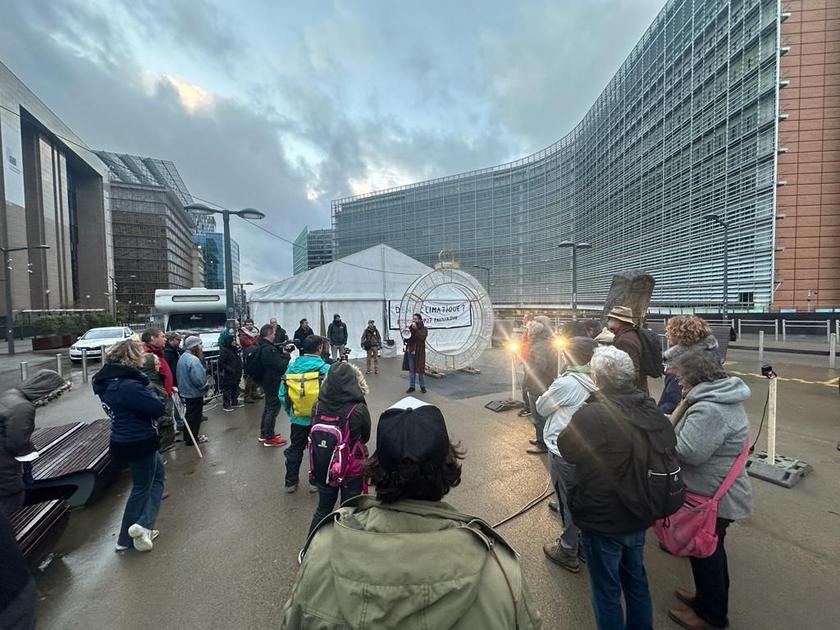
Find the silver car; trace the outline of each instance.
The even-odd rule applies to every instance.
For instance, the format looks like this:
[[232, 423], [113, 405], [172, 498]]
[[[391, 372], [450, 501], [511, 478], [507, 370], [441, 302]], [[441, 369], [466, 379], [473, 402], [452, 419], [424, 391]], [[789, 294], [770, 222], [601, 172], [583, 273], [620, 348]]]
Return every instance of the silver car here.
[[108, 348], [116, 343], [132, 336], [133, 332], [130, 328], [124, 327], [106, 327], [104, 328], [93, 328], [84, 333], [77, 341], [73, 343], [69, 349], [69, 356], [72, 362], [78, 362], [82, 360], [82, 350], [86, 348], [88, 359], [101, 359], [102, 347]]

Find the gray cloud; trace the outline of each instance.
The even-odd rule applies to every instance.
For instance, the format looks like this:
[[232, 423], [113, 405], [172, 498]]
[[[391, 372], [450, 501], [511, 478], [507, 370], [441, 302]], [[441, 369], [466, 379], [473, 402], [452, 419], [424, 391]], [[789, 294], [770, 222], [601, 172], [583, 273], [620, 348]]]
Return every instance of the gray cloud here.
[[[477, 2], [400, 5], [382, 2], [282, 6], [271, 3], [242, 7], [205, 0], [198, 2], [113, 2], [103, 6], [70, 0], [47, 3], [10, 3], [0, 27], [0, 57], [92, 147], [173, 159], [195, 195], [235, 208], [253, 206], [268, 212], [263, 226], [292, 240], [306, 223], [315, 228], [329, 225], [329, 199], [350, 195], [354, 185], [386, 186], [488, 166], [548, 145], [572, 129], [619, 66], [659, 8], [661, 0], [611, 0], [513, 3], [492, 8]], [[243, 248], [243, 280], [265, 283], [291, 273], [291, 248], [248, 226], [236, 224], [233, 231]], [[218, 77], [218, 85], [200, 85], [214, 92], [212, 107], [186, 110], [172, 81], [147, 72], [149, 54], [158, 62], [171, 52], [172, 61], [164, 71], [189, 82]], [[313, 189], [322, 193], [315, 202], [307, 196]], [[276, 34], [267, 24], [279, 24]]]

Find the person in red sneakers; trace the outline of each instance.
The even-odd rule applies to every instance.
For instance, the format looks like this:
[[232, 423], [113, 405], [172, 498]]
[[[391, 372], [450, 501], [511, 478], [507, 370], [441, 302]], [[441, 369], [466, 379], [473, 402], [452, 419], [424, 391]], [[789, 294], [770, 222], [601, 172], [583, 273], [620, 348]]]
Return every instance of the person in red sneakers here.
[[249, 372], [257, 378], [265, 393], [265, 404], [261, 422], [259, 441], [266, 447], [279, 446], [286, 444], [287, 440], [275, 434], [276, 419], [281, 407], [281, 402], [278, 396], [279, 386], [291, 359], [290, 354], [275, 346], [275, 327], [270, 324], [265, 324], [260, 330], [257, 353], [249, 362]]

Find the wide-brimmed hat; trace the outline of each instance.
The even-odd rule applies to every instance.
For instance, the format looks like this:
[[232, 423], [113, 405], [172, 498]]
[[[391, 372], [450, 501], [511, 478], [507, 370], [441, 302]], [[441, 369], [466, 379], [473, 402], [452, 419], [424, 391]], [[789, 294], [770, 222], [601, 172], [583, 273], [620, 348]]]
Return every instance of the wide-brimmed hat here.
[[633, 318], [633, 312], [631, 308], [624, 306], [614, 306], [608, 315], [608, 318], [616, 319], [616, 320], [635, 325], [635, 322]]

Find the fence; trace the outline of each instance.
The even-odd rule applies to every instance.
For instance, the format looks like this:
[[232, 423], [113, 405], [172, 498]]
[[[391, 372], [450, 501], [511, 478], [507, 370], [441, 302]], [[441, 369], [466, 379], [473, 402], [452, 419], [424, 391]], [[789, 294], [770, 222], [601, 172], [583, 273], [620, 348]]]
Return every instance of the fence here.
[[813, 329], [824, 329], [826, 332], [826, 340], [830, 343], [831, 329], [831, 324], [830, 320], [822, 321], [803, 321], [801, 320], [789, 321], [782, 319], [782, 338], [785, 342], [788, 328]]
[[769, 320], [747, 320], [737, 319], [737, 326], [738, 338], [740, 339], [742, 335], [742, 331], [743, 327], [750, 327], [757, 328], [761, 330], [765, 328], [772, 328], [774, 333], [775, 340], [778, 340], [779, 336], [779, 319]]

